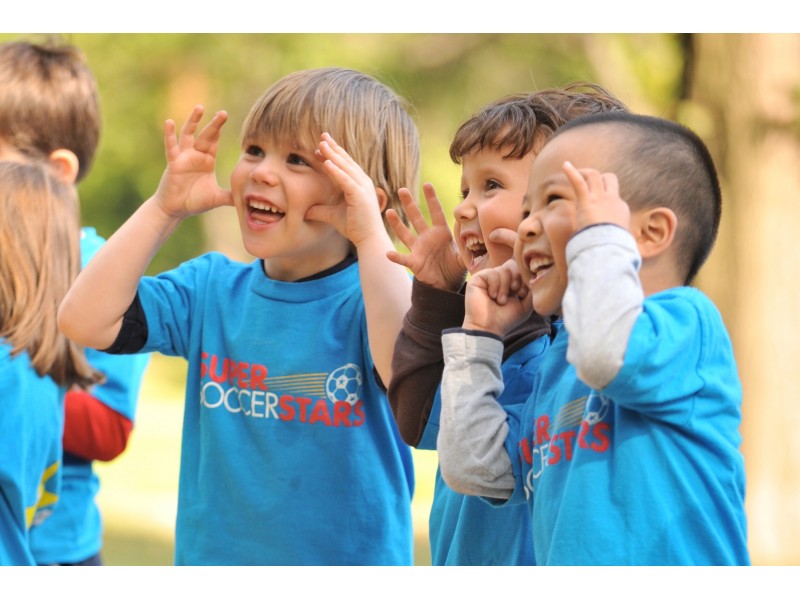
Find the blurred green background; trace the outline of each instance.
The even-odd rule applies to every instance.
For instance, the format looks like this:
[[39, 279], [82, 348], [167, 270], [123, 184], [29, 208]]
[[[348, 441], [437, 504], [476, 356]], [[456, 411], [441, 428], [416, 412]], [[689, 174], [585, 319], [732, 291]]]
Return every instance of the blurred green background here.
[[[427, 33], [353, 34], [325, 33], [314, 34], [74, 33], [60, 36], [83, 50], [99, 84], [105, 126], [94, 167], [80, 188], [83, 221], [107, 237], [154, 191], [164, 167], [163, 124], [168, 117], [181, 122], [197, 102], [211, 111], [226, 109], [230, 116], [220, 146], [217, 173], [223, 187], [239, 155], [239, 128], [250, 107], [265, 88], [290, 71], [331, 65], [355, 68], [378, 77], [408, 99], [422, 136], [422, 181], [433, 182], [449, 217], [460, 196], [460, 169], [449, 161], [448, 146], [457, 127], [485, 104], [504, 95], [590, 80], [608, 88], [636, 111], [675, 119], [695, 129], [707, 141], [719, 168], [726, 203], [718, 243], [697, 284], [717, 303], [731, 332], [744, 387], [743, 450], [748, 471], [748, 510], [751, 551], [754, 564], [800, 564], [800, 438], [794, 433], [800, 421], [800, 381], [796, 366], [800, 361], [800, 306], [794, 284], [800, 265], [796, 244], [800, 185], [800, 37], [796, 34]], [[102, 480], [100, 499], [106, 522], [105, 558], [110, 565], [171, 565], [185, 365], [180, 360], [155, 356], [147, 373], [129, 449], [118, 459], [98, 467]], [[149, 273], [160, 272], [204, 251], [216, 250], [245, 261], [233, 209], [224, 208], [184, 222], [152, 263]], [[418, 564], [429, 564], [427, 520], [436, 461], [435, 452], [416, 452], [417, 492], [414, 501]], [[0, 42], [20, 38], [40, 40], [39, 34], [1, 33]]]

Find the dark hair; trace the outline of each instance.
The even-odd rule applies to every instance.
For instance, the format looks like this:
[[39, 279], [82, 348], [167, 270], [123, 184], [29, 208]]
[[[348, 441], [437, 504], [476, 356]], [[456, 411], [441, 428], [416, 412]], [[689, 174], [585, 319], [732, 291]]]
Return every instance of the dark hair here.
[[708, 257], [716, 239], [721, 217], [722, 200], [719, 180], [712, 156], [702, 139], [688, 127], [666, 119], [642, 115], [615, 113], [593, 115], [574, 120], [558, 131], [558, 136], [569, 130], [592, 125], [606, 125], [624, 129], [624, 133], [615, 137], [614, 143], [621, 151], [612, 159], [613, 169], [619, 180], [621, 196], [634, 208], [664, 206], [673, 210], [678, 218], [676, 237], [678, 245], [678, 257], [685, 270], [685, 285], [691, 283]]
[[489, 104], [459, 127], [450, 146], [450, 154], [452, 161], [459, 165], [466, 154], [488, 148], [496, 150], [507, 150], [506, 157], [519, 159], [533, 151], [538, 151], [559, 127], [576, 117], [610, 111], [627, 111], [626, 106], [609, 92], [596, 84], [576, 82], [563, 87], [506, 96]]
[[91, 167], [99, 140], [101, 120], [96, 82], [80, 50], [72, 46], [59, 44], [54, 39], [42, 44], [20, 41], [0, 44], [0, 139], [28, 156], [45, 159], [54, 151], [62, 148], [72, 151], [80, 161], [76, 180], [81, 181]]

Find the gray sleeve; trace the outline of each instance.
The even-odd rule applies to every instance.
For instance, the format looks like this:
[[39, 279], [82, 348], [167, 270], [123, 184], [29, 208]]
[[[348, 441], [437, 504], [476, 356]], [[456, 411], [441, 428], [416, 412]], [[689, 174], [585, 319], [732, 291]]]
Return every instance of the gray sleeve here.
[[503, 351], [503, 341], [493, 336], [462, 330], [447, 330], [442, 336], [445, 364], [441, 388], [442, 406], [440, 429], [437, 444], [440, 470], [445, 481], [451, 489], [462, 494], [507, 499], [512, 495], [515, 483], [510, 459], [504, 445], [508, 432], [505, 410], [496, 400], [504, 388], [500, 368]]
[[593, 389], [601, 390], [610, 383], [621, 369], [631, 331], [642, 310], [644, 295], [638, 273], [641, 262], [635, 240], [628, 231], [616, 225], [602, 224], [581, 230], [567, 243], [568, 283], [563, 302], [563, 320], [570, 337], [566, 360], [575, 366], [579, 378]]

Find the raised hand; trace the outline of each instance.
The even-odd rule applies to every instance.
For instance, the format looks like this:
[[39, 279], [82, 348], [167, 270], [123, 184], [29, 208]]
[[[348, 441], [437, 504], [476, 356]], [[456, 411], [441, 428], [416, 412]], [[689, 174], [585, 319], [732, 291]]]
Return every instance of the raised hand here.
[[204, 111], [202, 106], [198, 105], [193, 110], [177, 136], [175, 123], [170, 119], [165, 122], [164, 133], [167, 167], [162, 177], [154, 199], [165, 213], [173, 217], [183, 218], [195, 214], [205, 212], [218, 206], [234, 204], [230, 191], [221, 189], [217, 183], [215, 172], [215, 163], [221, 129], [227, 119], [227, 112], [221, 111], [217, 112], [209, 123], [195, 136], [200, 121]]
[[600, 223], [609, 223], [621, 226], [627, 230], [630, 225], [630, 209], [628, 204], [620, 197], [618, 179], [614, 173], [602, 173], [594, 169], [583, 169], [579, 170], [569, 162], [565, 162], [563, 166], [564, 171], [575, 192], [576, 200], [576, 223], [578, 230]]
[[530, 316], [533, 311], [528, 287], [523, 284], [519, 269], [513, 257], [501, 266], [482, 270], [471, 277], [466, 290], [464, 328], [491, 332], [503, 338], [515, 326]]
[[410, 254], [404, 254], [394, 251], [387, 252], [387, 257], [393, 262], [409, 269], [418, 281], [442, 290], [459, 291], [465, 280], [467, 272], [457, 248], [440, 203], [433, 187], [429, 182], [422, 186], [432, 223], [428, 225], [410, 191], [404, 188], [398, 191], [399, 197], [415, 233], [410, 230], [402, 221], [396, 211], [389, 209], [386, 213], [387, 219], [398, 238], [409, 250]]
[[357, 247], [366, 239], [376, 234], [387, 236], [381, 215], [378, 193], [372, 180], [342, 147], [338, 145], [328, 133], [323, 133], [318, 149], [318, 158], [324, 161], [324, 166], [333, 181], [337, 184], [344, 194], [344, 202], [333, 204], [322, 204], [311, 206], [305, 214], [307, 219], [329, 223]]

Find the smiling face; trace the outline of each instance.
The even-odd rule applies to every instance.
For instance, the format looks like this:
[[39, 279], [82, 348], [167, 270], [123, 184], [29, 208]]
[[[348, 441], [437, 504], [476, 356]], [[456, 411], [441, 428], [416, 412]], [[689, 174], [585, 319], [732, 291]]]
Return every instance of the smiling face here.
[[463, 199], [455, 209], [454, 237], [465, 265], [470, 273], [475, 273], [485, 268], [499, 266], [512, 257], [513, 249], [505, 244], [488, 241], [489, 234], [496, 229], [508, 229], [515, 232], [519, 223], [521, 202], [526, 190], [534, 154], [530, 153], [520, 159], [504, 158], [505, 152], [487, 148], [463, 156], [461, 186]]
[[341, 201], [341, 192], [323, 169], [323, 164], [314, 157], [314, 148], [298, 148], [291, 144], [261, 138], [244, 142], [242, 154], [231, 175], [230, 183], [245, 248], [253, 256], [264, 259], [267, 274], [274, 279], [292, 281], [312, 275], [333, 266], [344, 259], [349, 251], [349, 241], [329, 225], [304, 219], [309, 207], [316, 204], [331, 204]]
[[562, 168], [565, 161], [569, 161], [578, 168], [595, 168], [602, 171], [606, 170], [608, 149], [589, 133], [590, 127], [581, 127], [558, 136], [545, 145], [533, 163], [527, 193], [523, 201], [523, 218], [518, 229], [518, 239], [513, 251], [523, 279], [529, 285], [534, 310], [542, 316], [561, 315], [563, 297], [567, 286], [567, 265], [565, 253], [567, 243], [577, 229], [575, 193]]

